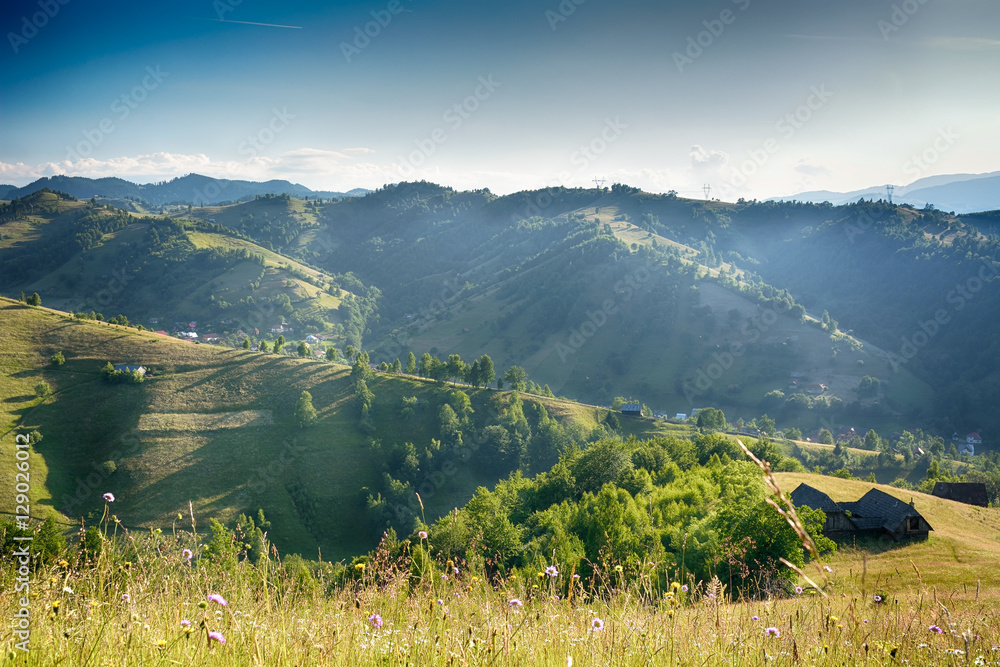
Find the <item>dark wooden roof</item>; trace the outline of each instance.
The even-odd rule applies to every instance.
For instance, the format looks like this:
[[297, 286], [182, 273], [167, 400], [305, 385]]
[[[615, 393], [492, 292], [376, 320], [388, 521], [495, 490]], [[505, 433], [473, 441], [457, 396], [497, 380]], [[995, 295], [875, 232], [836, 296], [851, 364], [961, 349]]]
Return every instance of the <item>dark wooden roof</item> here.
[[807, 506], [813, 509], [819, 509], [827, 513], [841, 511], [843, 509], [826, 494], [802, 482], [789, 496], [795, 506]]
[[923, 517], [914, 507], [878, 489], [871, 489], [857, 501], [836, 503], [826, 494], [804, 483], [798, 486], [790, 495], [793, 504], [822, 510], [827, 514], [838, 512], [849, 513], [851, 521], [861, 530], [876, 530], [882, 527], [894, 533], [906, 517]]
[[907, 516], [921, 516], [919, 512], [912, 506], [878, 489], [872, 488], [862, 498], [857, 501], [857, 514], [864, 518], [875, 517], [880, 517], [884, 527], [891, 531], [896, 529]]

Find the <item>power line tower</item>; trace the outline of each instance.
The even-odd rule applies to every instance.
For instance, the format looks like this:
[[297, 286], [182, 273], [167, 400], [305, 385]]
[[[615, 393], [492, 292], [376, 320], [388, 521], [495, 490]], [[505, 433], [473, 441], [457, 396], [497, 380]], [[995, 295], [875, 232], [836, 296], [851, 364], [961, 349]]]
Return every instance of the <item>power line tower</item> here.
[[705, 184], [703, 187], [703, 191], [706, 199], [709, 199], [711, 188], [710, 184]]
[[892, 196], [894, 189], [894, 185], [888, 184], [890, 185], [886, 185], [886, 188], [888, 200], [889, 204], [892, 204]]
[[594, 184], [595, 182], [595, 187], [600, 190], [603, 189], [604, 184], [606, 179], [602, 178], [599, 179], [595, 177], [593, 180]]

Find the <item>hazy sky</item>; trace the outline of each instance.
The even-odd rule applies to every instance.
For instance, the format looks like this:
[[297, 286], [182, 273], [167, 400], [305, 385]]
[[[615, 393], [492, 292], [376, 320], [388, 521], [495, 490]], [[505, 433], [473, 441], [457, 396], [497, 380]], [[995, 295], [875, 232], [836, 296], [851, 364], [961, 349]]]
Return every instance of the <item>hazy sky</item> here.
[[684, 1], [537, 0], [372, 0], [368, 2], [268, 2], [261, 0], [85, 2], [81, 0], [5, 1], [0, 12], [0, 183], [24, 184], [44, 175], [118, 176], [142, 183], [191, 173], [258, 180], [281, 177], [317, 189], [341, 190], [423, 178], [462, 189], [487, 187], [498, 193], [551, 185], [588, 186], [596, 176], [658, 192], [672, 190], [699, 197], [706, 182], [721, 199], [783, 195], [811, 189], [847, 190], [883, 183], [906, 184], [926, 175], [1000, 170], [1000, 4], [994, 0]]

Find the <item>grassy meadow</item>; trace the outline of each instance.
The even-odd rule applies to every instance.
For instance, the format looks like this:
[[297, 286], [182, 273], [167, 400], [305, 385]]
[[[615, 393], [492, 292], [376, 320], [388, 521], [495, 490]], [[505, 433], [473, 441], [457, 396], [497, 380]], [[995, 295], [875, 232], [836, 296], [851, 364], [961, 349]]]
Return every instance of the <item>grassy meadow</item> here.
[[[90, 561], [73, 554], [31, 573], [30, 652], [14, 649], [17, 639], [7, 624], [1, 634], [10, 664], [29, 665], [402, 665], [844, 665], [849, 664], [1000, 665], [1000, 616], [997, 612], [998, 582], [978, 580], [996, 561], [996, 540], [992, 540], [993, 558], [944, 582], [915, 576], [881, 577], [874, 564], [884, 556], [871, 554], [866, 572], [839, 553], [819, 580], [823, 592], [807, 587], [785, 599], [731, 600], [723, 582], [673, 582], [662, 589], [656, 582], [665, 564], [648, 563], [644, 572], [597, 571], [591, 580], [574, 579], [571, 572], [543, 573], [526, 580], [491, 580], [476, 567], [433, 559], [434, 535], [402, 546], [402, 556], [391, 558], [385, 548], [347, 567], [323, 562], [309, 571], [299, 559], [275, 557], [222, 565], [208, 557], [204, 528], [186, 513], [167, 531], [127, 531], [115, 521], [129, 518], [110, 502], [99, 526], [109, 538]], [[0, 577], [0, 608], [16, 609], [12, 569], [6, 567]], [[945, 532], [967, 545], [976, 538], [942, 525]], [[901, 553], [921, 549], [915, 545], [898, 548]], [[946, 517], [935, 512], [932, 522]]]

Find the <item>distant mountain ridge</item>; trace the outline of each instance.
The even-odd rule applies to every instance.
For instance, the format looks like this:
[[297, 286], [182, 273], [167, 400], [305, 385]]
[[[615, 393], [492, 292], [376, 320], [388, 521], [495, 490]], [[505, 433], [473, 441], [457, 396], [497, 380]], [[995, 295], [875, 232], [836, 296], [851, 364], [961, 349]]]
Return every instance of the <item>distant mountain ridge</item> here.
[[[921, 208], [929, 204], [940, 210], [958, 213], [970, 213], [1000, 209], [1000, 171], [981, 174], [956, 174], [932, 176], [919, 179], [908, 185], [895, 185], [892, 197], [894, 204], [906, 203]], [[823, 190], [805, 192], [783, 197], [772, 197], [768, 201], [795, 201], [816, 203], [829, 202], [834, 205], [855, 203], [861, 199], [887, 199], [886, 185], [881, 185], [848, 192], [838, 192]]]
[[346, 192], [315, 191], [305, 186], [284, 180], [272, 180], [261, 182], [212, 178], [197, 174], [190, 174], [168, 181], [145, 184], [138, 184], [115, 177], [95, 179], [62, 175], [42, 178], [24, 187], [0, 185], [0, 199], [20, 198], [45, 188], [60, 191], [78, 198], [104, 197], [111, 198], [129, 198], [155, 205], [176, 204], [208, 205], [231, 202], [266, 194], [286, 194], [299, 198], [338, 198], [362, 196], [371, 191], [359, 187]]

